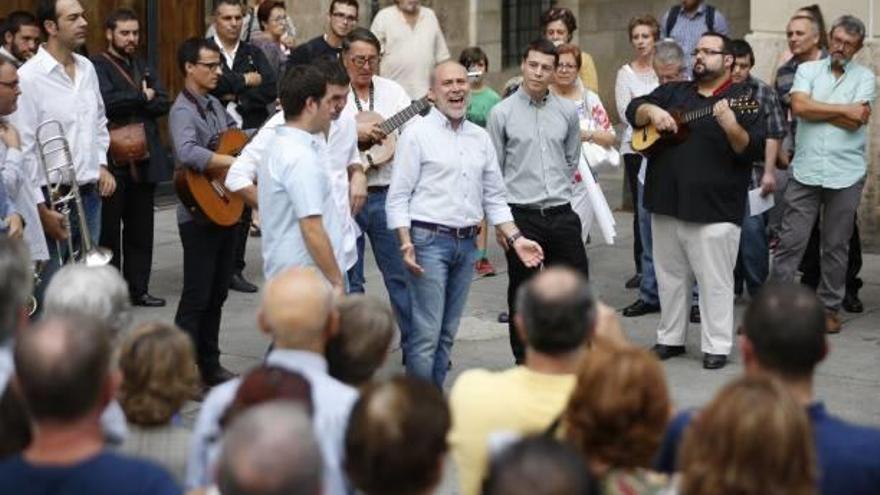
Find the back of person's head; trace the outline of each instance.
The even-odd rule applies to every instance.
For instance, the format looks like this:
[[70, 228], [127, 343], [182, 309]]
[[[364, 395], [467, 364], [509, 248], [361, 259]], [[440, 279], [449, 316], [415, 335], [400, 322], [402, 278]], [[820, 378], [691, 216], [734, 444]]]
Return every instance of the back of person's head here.
[[410, 377], [399, 376], [385, 382], [372, 384], [365, 389], [352, 410], [345, 438], [344, 468], [351, 482], [357, 490], [368, 495], [400, 495], [429, 493], [438, 485], [442, 475], [442, 461], [448, 450], [447, 435], [451, 425], [450, 413], [442, 392], [430, 383]]
[[44, 297], [44, 315], [69, 314], [76, 314], [99, 320], [110, 329], [115, 338], [128, 329], [132, 319], [132, 310], [127, 283], [116, 268], [112, 266], [89, 266], [76, 263], [66, 265], [56, 272], [46, 290]]
[[327, 79], [323, 73], [313, 66], [307, 65], [296, 65], [285, 72], [279, 83], [279, 97], [286, 121], [295, 119], [301, 115], [306, 108], [310, 99], [319, 104], [326, 92]]
[[338, 86], [348, 86], [351, 81], [347, 71], [338, 57], [332, 56], [321, 56], [312, 61], [311, 65], [324, 75], [327, 84]]
[[[336, 332], [338, 321], [338, 313], [334, 306], [334, 299], [330, 285], [317, 270], [307, 267], [299, 267], [286, 270], [267, 281], [264, 288], [260, 310], [258, 316], [261, 328], [272, 335], [277, 348], [308, 350], [323, 353], [326, 342]], [[295, 71], [300, 67], [294, 67], [288, 73]]]
[[122, 342], [119, 360], [119, 367], [123, 378], [119, 394], [120, 405], [131, 423], [148, 426], [167, 424], [195, 391], [198, 384], [198, 375], [193, 347], [190, 337], [174, 326], [157, 322], [149, 322], [136, 327]]
[[580, 455], [570, 446], [546, 436], [536, 436], [523, 439], [504, 449], [491, 461], [486, 479], [483, 484], [482, 495], [593, 495], [598, 493]]
[[571, 269], [555, 267], [545, 270], [521, 286], [517, 295], [517, 311], [515, 324], [530, 349], [548, 355], [564, 355], [579, 349], [586, 344], [592, 333], [596, 317], [596, 304], [586, 279], [579, 273]]
[[0, 345], [5, 344], [15, 333], [25, 320], [25, 308], [32, 292], [33, 284], [33, 275], [29, 253], [27, 247], [24, 242], [4, 236], [0, 236]]
[[706, 408], [698, 413], [686, 432], [680, 452], [679, 468], [682, 474], [680, 495], [710, 495], [727, 494], [750, 495], [815, 495], [817, 477], [813, 438], [806, 411], [788, 392], [782, 385], [767, 375], [745, 376], [725, 386]]
[[225, 427], [233, 423], [236, 418], [246, 411], [261, 404], [282, 400], [298, 404], [310, 417], [314, 410], [311, 385], [301, 374], [278, 367], [263, 365], [251, 370], [243, 377], [234, 397], [221, 418], [220, 422], [221, 426]]
[[654, 67], [675, 64], [683, 68], [686, 64], [685, 54], [681, 46], [674, 39], [665, 39], [655, 43], [655, 51], [653, 61]]
[[369, 381], [385, 361], [394, 334], [395, 322], [391, 308], [385, 300], [370, 295], [354, 294], [343, 298], [337, 306], [339, 313], [339, 332], [328, 342], [326, 353], [329, 372], [332, 376], [345, 383], [355, 386], [359, 386]]
[[747, 365], [753, 359], [760, 368], [778, 375], [784, 379], [802, 379], [811, 377], [816, 367], [826, 356], [825, 314], [824, 306], [812, 290], [796, 283], [766, 284], [746, 309], [742, 325], [744, 358]]
[[566, 439], [585, 456], [613, 468], [649, 468], [659, 446], [670, 416], [671, 404], [662, 366], [649, 351], [634, 347], [598, 346], [582, 359], [577, 374], [577, 382], [562, 417], [562, 424]]
[[223, 444], [217, 467], [216, 483], [221, 495], [321, 495], [323, 463], [320, 449], [312, 429], [311, 420], [299, 405], [284, 401], [277, 401], [255, 407], [245, 412], [234, 421], [223, 437]]
[[101, 410], [112, 397], [113, 388], [109, 370], [111, 354], [110, 331], [102, 322], [80, 316], [46, 317], [25, 332], [21, 332], [17, 338], [14, 353], [14, 359], [18, 383], [30, 413], [35, 421], [69, 422], [81, 419], [91, 412]]
[[46, 21], [50, 21], [57, 24], [58, 20], [57, 5], [58, 0], [39, 0], [35, 11], [38, 24], [44, 36], [48, 36], [48, 32], [45, 25]]

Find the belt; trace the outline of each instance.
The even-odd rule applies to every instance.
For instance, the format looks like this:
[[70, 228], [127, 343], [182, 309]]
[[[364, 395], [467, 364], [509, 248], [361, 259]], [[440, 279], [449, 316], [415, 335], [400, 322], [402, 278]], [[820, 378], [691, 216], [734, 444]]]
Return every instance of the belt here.
[[432, 231], [436, 233], [445, 235], [459, 239], [466, 239], [475, 237], [480, 232], [480, 225], [459, 228], [455, 228], [433, 223], [414, 220], [411, 223], [413, 227], [416, 227]]
[[367, 189], [368, 194], [370, 193], [374, 193], [387, 192], [390, 186], [386, 185], [382, 185], [384, 186], [368, 186]]
[[543, 206], [535, 204], [509, 204], [509, 207], [513, 210], [526, 213], [536, 213], [542, 216], [553, 216], [566, 213], [572, 211], [570, 203], [564, 203], [564, 204], [552, 206]]

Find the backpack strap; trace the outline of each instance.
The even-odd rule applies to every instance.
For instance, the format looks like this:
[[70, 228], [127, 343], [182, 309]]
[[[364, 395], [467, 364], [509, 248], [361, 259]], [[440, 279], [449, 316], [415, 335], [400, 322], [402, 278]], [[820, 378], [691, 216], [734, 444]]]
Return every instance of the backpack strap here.
[[714, 32], [715, 22], [715, 17], [716, 11], [715, 7], [707, 4], [705, 12], [705, 19], [708, 31], [710, 32]]
[[677, 20], [682, 8], [680, 4], [676, 4], [668, 11], [665, 28], [665, 35], [664, 37], [668, 38], [672, 36], [672, 30], [676, 24]]

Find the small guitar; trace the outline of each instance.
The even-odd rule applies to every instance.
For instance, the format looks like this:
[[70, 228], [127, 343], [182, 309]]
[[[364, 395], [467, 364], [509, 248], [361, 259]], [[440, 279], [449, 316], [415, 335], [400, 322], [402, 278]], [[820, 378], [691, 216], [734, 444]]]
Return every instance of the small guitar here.
[[[686, 112], [670, 111], [677, 124], [677, 133], [659, 131], [651, 124], [634, 129], [631, 145], [636, 152], [650, 152], [664, 143], [681, 143], [687, 139], [689, 132], [687, 124], [696, 120], [713, 115], [714, 104]], [[743, 114], [756, 112], [760, 106], [752, 97], [750, 93], [742, 96], [728, 99], [728, 104], [733, 111]]]
[[386, 136], [380, 143], [366, 143], [366, 149], [362, 148], [361, 156], [363, 163], [371, 167], [387, 162], [394, 154], [397, 138], [393, 132], [417, 115], [426, 115], [432, 106], [425, 97], [411, 102], [413, 103], [388, 119], [384, 119], [381, 115], [374, 111], [362, 111], [355, 116], [358, 124], [365, 123], [377, 123]]
[[[224, 182], [228, 169], [215, 169], [202, 173], [187, 167], [181, 167], [175, 172], [174, 183], [177, 194], [183, 204], [191, 214], [221, 226], [231, 226], [238, 222], [243, 212], [244, 202], [240, 196], [225, 189]], [[215, 151], [216, 153], [237, 156], [249, 141], [248, 135], [240, 129], [232, 128], [220, 133]]]

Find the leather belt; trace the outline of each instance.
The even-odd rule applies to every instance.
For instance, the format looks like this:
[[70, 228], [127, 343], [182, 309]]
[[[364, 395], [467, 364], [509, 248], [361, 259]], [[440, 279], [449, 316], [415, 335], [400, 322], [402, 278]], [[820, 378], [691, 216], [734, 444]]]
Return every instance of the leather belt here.
[[572, 211], [570, 203], [564, 203], [564, 204], [552, 206], [546, 206], [546, 207], [535, 204], [509, 204], [511, 209], [521, 212], [533, 214], [538, 214], [545, 217], [548, 216], [553, 216], [566, 213]]
[[444, 225], [414, 220], [411, 223], [413, 227], [416, 227], [428, 230], [444, 235], [459, 239], [465, 239], [472, 238], [479, 234], [480, 229], [479, 225], [457, 228], [449, 227]]
[[387, 192], [389, 188], [388, 184], [383, 186], [368, 186], [367, 189], [368, 194], [370, 193], [374, 193]]

